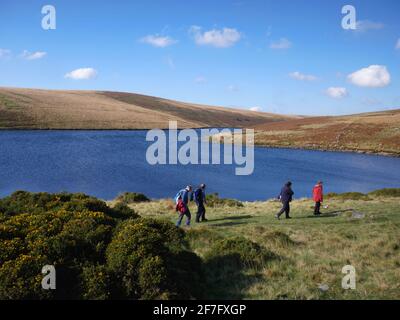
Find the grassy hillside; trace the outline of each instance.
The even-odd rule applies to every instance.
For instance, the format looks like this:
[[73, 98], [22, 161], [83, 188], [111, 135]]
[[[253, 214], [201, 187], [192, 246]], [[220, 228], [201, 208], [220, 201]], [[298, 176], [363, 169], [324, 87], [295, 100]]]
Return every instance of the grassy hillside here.
[[[218, 248], [220, 242], [240, 238], [248, 240], [264, 248], [272, 256], [260, 264], [257, 259], [251, 263], [246, 244], [238, 242], [231, 244], [230, 248], [243, 258], [250, 260], [249, 264], [232, 267], [232, 257], [226, 256], [224, 263], [215, 268], [206, 270], [207, 276], [213, 280], [208, 292], [207, 298], [268, 299], [400, 299], [400, 200], [398, 192], [387, 191], [364, 195], [358, 194], [330, 195], [324, 204], [330, 206], [323, 210], [322, 217], [313, 217], [312, 201], [305, 199], [294, 201], [292, 205], [292, 220], [276, 220], [273, 215], [280, 209], [280, 204], [274, 201], [242, 203], [223, 201], [207, 210], [208, 223], [194, 224], [187, 232], [191, 247], [199, 255], [206, 260], [217, 251], [219, 255], [229, 254]], [[129, 205], [143, 216], [174, 222], [176, 218], [169, 201], [160, 201], [139, 203]], [[354, 265], [357, 273], [357, 290], [343, 290], [341, 286], [342, 276], [342, 267], [349, 264]], [[329, 287], [326, 292], [318, 288], [325, 285]], [[196, 212], [193, 206], [192, 214]]]
[[218, 127], [251, 127], [255, 125], [271, 121], [279, 121], [296, 118], [286, 116], [218, 107], [204, 106], [195, 104], [185, 103], [154, 97], [128, 93], [88, 91], [64, 91], [28, 89], [0, 88], [0, 129], [135, 129], [168, 128], [168, 121], [175, 120], [181, 128]]
[[255, 142], [259, 145], [281, 147], [289, 147], [313, 149], [348, 151], [387, 154], [400, 156], [400, 110], [388, 111], [345, 116], [331, 117], [313, 117], [301, 119], [296, 119], [278, 123], [267, 123], [255, 126], [256, 132]]

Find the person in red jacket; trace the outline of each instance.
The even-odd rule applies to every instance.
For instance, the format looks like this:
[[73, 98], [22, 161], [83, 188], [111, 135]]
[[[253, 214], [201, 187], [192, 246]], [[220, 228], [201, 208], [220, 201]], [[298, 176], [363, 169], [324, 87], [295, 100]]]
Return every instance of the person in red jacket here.
[[315, 202], [314, 216], [315, 215], [319, 215], [321, 214], [320, 210], [321, 204], [323, 201], [323, 183], [322, 181], [318, 181], [318, 183], [314, 186], [313, 191], [313, 199]]
[[177, 224], [176, 222], [176, 226], [179, 227], [181, 224], [183, 217], [186, 216], [187, 218], [186, 225], [188, 226], [190, 225], [191, 215], [189, 210], [187, 204], [183, 201], [181, 196], [179, 196], [176, 206], [176, 208], [175, 208], [179, 215], [179, 218]]

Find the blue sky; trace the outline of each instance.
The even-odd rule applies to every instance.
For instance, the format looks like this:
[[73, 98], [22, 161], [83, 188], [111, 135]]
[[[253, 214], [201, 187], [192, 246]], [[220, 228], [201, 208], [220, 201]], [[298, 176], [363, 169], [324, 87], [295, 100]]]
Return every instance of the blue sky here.
[[[282, 113], [319, 115], [355, 113], [400, 107], [400, 0], [345, 1], [333, 0], [294, 0], [272, 1], [219, 0], [95, 1], [37, 1], [1, 0], [0, 5], [0, 86], [59, 89], [90, 89], [135, 92], [185, 101]], [[342, 6], [352, 4], [357, 12], [357, 30], [342, 29]], [[56, 30], [42, 30], [42, 6], [50, 4], [56, 8]]]

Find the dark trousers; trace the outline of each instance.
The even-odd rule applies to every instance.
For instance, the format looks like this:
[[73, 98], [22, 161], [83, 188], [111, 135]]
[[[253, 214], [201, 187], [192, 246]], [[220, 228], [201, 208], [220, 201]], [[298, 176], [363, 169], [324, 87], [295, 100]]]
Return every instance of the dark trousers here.
[[176, 225], [178, 228], [181, 224], [184, 216], [186, 216], [187, 217], [186, 224], [188, 226], [190, 225], [191, 219], [191, 214], [189, 208], [188, 210], [188, 207], [184, 213], [180, 213], [178, 220], [176, 224]]
[[286, 202], [282, 202], [282, 206], [283, 205], [281, 210], [280, 210], [278, 214], [279, 218], [285, 211], [286, 218], [290, 217], [289, 216], [290, 210], [290, 202], [288, 201], [284, 201]]
[[322, 213], [320, 213], [321, 201], [320, 203], [319, 201], [315, 203], [314, 214], [314, 215], [318, 215]]
[[198, 208], [196, 218], [196, 222], [204, 221], [206, 219], [205, 216], [206, 210], [203, 203], [199, 203], [198, 206]]

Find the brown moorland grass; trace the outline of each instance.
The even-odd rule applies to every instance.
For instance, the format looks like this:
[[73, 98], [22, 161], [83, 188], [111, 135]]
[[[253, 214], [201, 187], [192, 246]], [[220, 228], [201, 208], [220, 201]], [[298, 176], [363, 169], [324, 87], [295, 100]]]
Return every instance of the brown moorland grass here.
[[276, 147], [281, 147], [328, 150], [350, 151], [394, 155], [400, 156], [400, 110], [386, 111], [345, 116], [329, 117], [313, 117], [301, 119], [294, 119], [278, 123], [267, 123], [255, 126], [256, 132], [255, 141], [257, 145]]
[[0, 129], [139, 129], [168, 128], [168, 121], [178, 121], [179, 128], [222, 127], [251, 127], [258, 124], [273, 121], [280, 121], [294, 118], [294, 117], [235, 109], [207, 106], [180, 102], [137, 94], [98, 91], [54, 90], [48, 90], [13, 88], [0, 88]]

